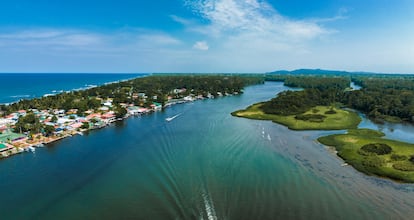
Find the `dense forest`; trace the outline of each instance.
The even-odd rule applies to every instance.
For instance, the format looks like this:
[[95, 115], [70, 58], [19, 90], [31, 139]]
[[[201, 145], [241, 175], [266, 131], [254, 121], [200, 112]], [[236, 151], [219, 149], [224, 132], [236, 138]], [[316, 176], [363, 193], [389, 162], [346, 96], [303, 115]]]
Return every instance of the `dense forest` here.
[[[226, 94], [241, 93], [243, 88], [248, 85], [262, 83], [264, 80], [262, 76], [241, 75], [163, 75], [161, 76], [155, 75], [101, 86], [80, 91], [65, 92], [57, 95], [19, 101], [10, 105], [1, 105], [0, 110], [7, 114], [8, 113], [24, 109], [62, 109], [66, 110], [73, 109], [78, 109], [80, 113], [90, 109], [100, 108], [102, 100], [109, 98], [113, 98], [113, 103], [116, 107], [121, 103], [135, 104], [142, 106], [148, 106], [154, 102], [158, 102], [164, 104], [167, 100], [167, 96], [179, 96], [173, 91], [176, 89], [182, 89], [179, 95], [184, 96], [190, 94], [206, 96], [210, 93], [216, 97], [219, 93]], [[146, 94], [143, 96], [149, 98], [135, 97], [134, 99], [134, 94]]]
[[[317, 105], [340, 105], [358, 110], [379, 121], [399, 121], [414, 122], [414, 76], [394, 75], [357, 74], [348, 76], [348, 74], [341, 77], [335, 76], [298, 75], [274, 74], [266, 74], [266, 80], [284, 81], [286, 86], [305, 88], [303, 91], [288, 91], [280, 94], [262, 106], [262, 110], [267, 113], [286, 115], [300, 114]], [[352, 90], [348, 88], [350, 84], [351, 80], [357, 85], [363, 88], [359, 90]]]
[[379, 120], [398, 121], [400, 120], [410, 122], [414, 122], [414, 76], [403, 76], [393, 77], [387, 76], [389, 77], [354, 77], [353, 80], [356, 84], [361, 86], [363, 89], [347, 93], [344, 97], [343, 103], [352, 108], [362, 111], [371, 117]]
[[291, 87], [298, 87], [306, 89], [308, 88], [315, 89], [322, 91], [330, 89], [336, 89], [343, 90], [349, 87], [350, 85], [350, 79], [345, 77], [287, 77], [284, 81], [284, 85]]
[[275, 98], [263, 104], [260, 108], [266, 113], [271, 114], [288, 115], [301, 114], [318, 105], [325, 105], [323, 106], [334, 104], [342, 101], [344, 95], [344, 91], [349, 87], [351, 81], [347, 78], [339, 77], [297, 77], [290, 76], [285, 79], [285, 86], [299, 87], [306, 88], [301, 91], [286, 91], [281, 93]]

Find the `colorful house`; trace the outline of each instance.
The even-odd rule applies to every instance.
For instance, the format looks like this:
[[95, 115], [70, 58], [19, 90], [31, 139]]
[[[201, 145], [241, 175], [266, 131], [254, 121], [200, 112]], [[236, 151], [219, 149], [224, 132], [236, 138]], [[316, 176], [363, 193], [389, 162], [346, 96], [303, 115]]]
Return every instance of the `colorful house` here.
[[0, 143], [0, 152], [5, 151], [9, 148], [5, 145]]
[[153, 108], [155, 110], [161, 110], [162, 108], [162, 104], [155, 102], [154, 101], [152, 105], [151, 103], [151, 108]]
[[116, 117], [114, 113], [109, 112], [104, 114], [100, 117], [103, 119], [110, 119], [108, 120], [112, 119], [116, 119], [114, 118]]
[[0, 143], [4, 143], [13, 142], [19, 141], [27, 139], [27, 137], [25, 135], [12, 132], [9, 129], [8, 131], [4, 131], [1, 135], [0, 133]]
[[95, 114], [91, 114], [86, 117], [87, 120], [90, 120], [94, 118], [101, 118], [101, 114], [99, 113], [93, 113]]
[[69, 125], [68, 128], [68, 130], [75, 130], [82, 127], [83, 123], [77, 122], [79, 123], [74, 123]]

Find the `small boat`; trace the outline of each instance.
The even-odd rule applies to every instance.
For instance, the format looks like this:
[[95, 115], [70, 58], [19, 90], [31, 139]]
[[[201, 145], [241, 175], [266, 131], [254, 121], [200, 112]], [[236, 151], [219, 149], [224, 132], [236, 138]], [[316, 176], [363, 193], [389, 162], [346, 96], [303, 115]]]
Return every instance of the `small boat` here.
[[342, 166], [342, 167], [350, 165], [348, 163], [344, 163], [340, 165]]
[[35, 148], [31, 146], [26, 147], [28, 148], [28, 150], [34, 153], [35, 152]]
[[165, 119], [168, 123], [169, 122], [173, 120], [181, 114], [177, 114], [177, 115], [170, 117], [169, 117]]
[[38, 147], [44, 147], [44, 144], [42, 143], [40, 143], [34, 146]]

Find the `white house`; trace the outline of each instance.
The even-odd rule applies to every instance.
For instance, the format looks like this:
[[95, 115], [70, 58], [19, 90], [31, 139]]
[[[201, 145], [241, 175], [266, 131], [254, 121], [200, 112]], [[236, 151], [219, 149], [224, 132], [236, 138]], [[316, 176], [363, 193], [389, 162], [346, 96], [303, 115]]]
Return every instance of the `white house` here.
[[0, 119], [0, 127], [10, 125], [12, 125], [16, 123], [16, 121], [11, 119], [1, 118]]

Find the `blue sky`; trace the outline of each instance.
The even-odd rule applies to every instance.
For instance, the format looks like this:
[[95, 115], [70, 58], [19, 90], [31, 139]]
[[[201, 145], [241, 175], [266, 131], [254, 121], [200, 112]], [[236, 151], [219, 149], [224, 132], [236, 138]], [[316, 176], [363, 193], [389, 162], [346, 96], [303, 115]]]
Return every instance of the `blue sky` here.
[[264, 72], [282, 69], [314, 68], [395, 73], [414, 73], [414, 1], [408, 0], [221, 0], [153, 0], [149, 1], [127, 0], [102, 0], [98, 1], [84, 0], [61, 1], [39, 0], [2, 0], [0, 8], [0, 72], [127, 72], [131, 73], [166, 72]]

